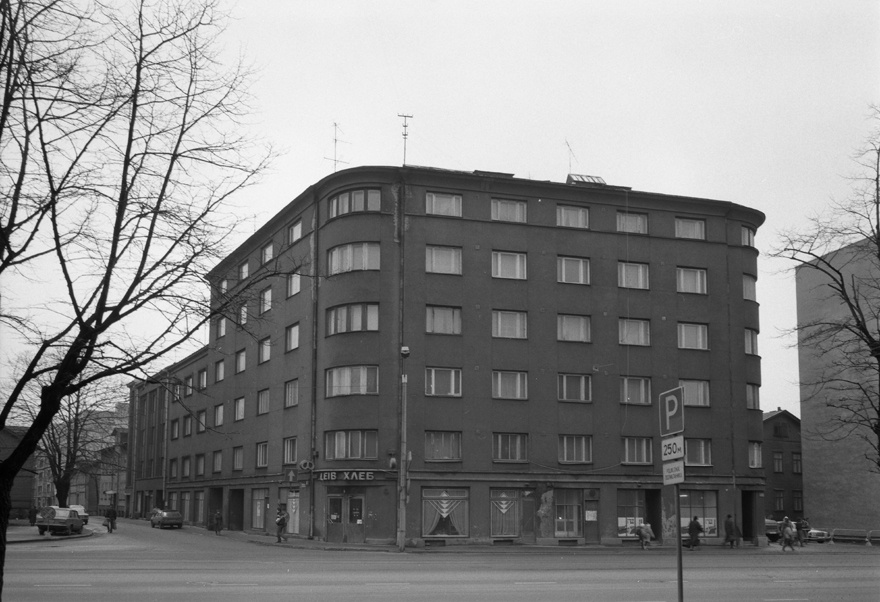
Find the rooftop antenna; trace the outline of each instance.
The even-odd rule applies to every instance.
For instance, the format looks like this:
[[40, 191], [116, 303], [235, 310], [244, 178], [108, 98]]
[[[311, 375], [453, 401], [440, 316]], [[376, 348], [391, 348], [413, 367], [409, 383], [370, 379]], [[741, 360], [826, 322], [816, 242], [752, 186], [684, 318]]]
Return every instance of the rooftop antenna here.
[[572, 162], [571, 164], [572, 158], [574, 158], [576, 162], [577, 161], [572, 148], [569, 143], [567, 139], [565, 139], [565, 144], [568, 149], [569, 153], [569, 158], [568, 173], [571, 174], [572, 172]]
[[406, 166], [406, 158], [407, 140], [408, 134], [407, 130], [408, 126], [407, 119], [413, 118], [413, 115], [403, 114], [398, 114], [398, 117], [402, 117], [404, 121], [403, 126], [403, 140], [404, 144], [403, 165]]
[[334, 155], [332, 159], [328, 157], [323, 157], [327, 160], [333, 161], [334, 165], [334, 174], [336, 171], [339, 163], [348, 164], [348, 162], [337, 159], [337, 146], [339, 142], [345, 142], [338, 139], [338, 132], [341, 132], [341, 128], [339, 128], [338, 123], [334, 121], [333, 125], [334, 129]]

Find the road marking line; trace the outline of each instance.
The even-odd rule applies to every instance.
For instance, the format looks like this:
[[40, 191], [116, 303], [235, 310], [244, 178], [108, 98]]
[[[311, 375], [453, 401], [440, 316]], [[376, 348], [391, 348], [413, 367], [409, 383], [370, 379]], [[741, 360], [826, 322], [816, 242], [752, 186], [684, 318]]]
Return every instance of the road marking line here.
[[514, 582], [515, 585], [553, 585], [558, 583], [554, 581], [530, 581], [528, 582]]
[[58, 588], [77, 587], [92, 587], [92, 584], [34, 584], [34, 587]]

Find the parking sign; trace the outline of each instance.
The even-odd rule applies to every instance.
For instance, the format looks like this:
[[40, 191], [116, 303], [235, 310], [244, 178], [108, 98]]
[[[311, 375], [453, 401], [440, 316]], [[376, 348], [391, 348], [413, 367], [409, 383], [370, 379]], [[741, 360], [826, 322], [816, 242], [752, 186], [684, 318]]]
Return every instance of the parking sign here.
[[683, 396], [683, 388], [679, 387], [660, 394], [659, 398], [660, 416], [660, 431], [661, 437], [667, 437], [684, 431]]

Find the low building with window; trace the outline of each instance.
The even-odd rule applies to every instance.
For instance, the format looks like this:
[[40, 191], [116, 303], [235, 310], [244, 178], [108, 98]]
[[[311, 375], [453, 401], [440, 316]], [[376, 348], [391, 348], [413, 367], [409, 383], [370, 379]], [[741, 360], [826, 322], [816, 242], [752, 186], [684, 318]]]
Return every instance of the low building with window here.
[[[335, 173], [310, 186], [208, 274], [216, 303], [232, 299], [232, 306], [213, 322], [207, 347], [132, 388], [132, 511], [146, 513], [154, 504], [179, 508], [191, 523], [202, 524], [219, 508], [229, 529], [269, 530], [276, 505], [287, 506], [290, 534], [336, 541], [400, 541], [399, 530], [409, 545], [490, 542], [612, 544], [634, 540], [633, 527], [648, 521], [659, 538], [674, 538], [676, 522], [699, 516], [710, 540], [723, 538], [723, 516], [735, 514], [747, 540], [762, 535], [764, 482], [758, 304], [755, 295], [758, 253], [753, 237], [765, 218], [761, 212], [728, 202], [634, 191], [593, 177], [571, 175], [566, 182], [533, 181], [495, 172], [467, 172], [408, 166], [352, 168]], [[677, 517], [674, 488], [663, 484], [658, 394], [683, 388], [685, 483], [680, 485], [681, 515]]]
[[766, 488], [764, 500], [764, 518], [780, 521], [786, 516], [793, 520], [804, 517], [803, 470], [803, 461], [801, 443], [800, 419], [786, 410], [779, 409], [764, 413], [763, 463], [766, 477]]

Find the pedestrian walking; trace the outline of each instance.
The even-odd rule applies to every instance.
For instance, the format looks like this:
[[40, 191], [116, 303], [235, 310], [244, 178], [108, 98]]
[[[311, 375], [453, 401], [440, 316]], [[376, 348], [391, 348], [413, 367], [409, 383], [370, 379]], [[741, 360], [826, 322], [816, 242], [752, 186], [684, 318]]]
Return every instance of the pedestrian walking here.
[[811, 529], [811, 526], [807, 517], [802, 518], [802, 527], [803, 531], [802, 542], [802, 546], [807, 545], [808, 541], [809, 534]]
[[692, 551], [697, 549], [700, 544], [699, 534], [703, 532], [704, 530], [696, 515], [695, 515], [688, 525], [689, 547]]
[[279, 504], [278, 507], [275, 520], [276, 528], [276, 535], [277, 543], [281, 543], [282, 539], [286, 542], [288, 538], [285, 532], [285, 528], [289, 520], [289, 516], [283, 504]]
[[215, 533], [218, 537], [221, 533], [222, 525], [222, 518], [221, 511], [218, 509], [215, 513], [212, 519], [212, 526]]
[[738, 540], [737, 534], [738, 530], [732, 515], [728, 514], [724, 524], [725, 536], [725, 544], [729, 544], [730, 548], [733, 549]]
[[793, 543], [796, 537], [795, 530], [795, 526], [786, 515], [783, 520], [783, 523], [781, 527], [782, 533], [782, 551], [784, 552], [786, 547], [790, 547], [792, 551], [795, 551]]
[[38, 511], [36, 507], [31, 507], [28, 511], [28, 519], [29, 521], [31, 526], [35, 526], [36, 521], [38, 513]]
[[645, 550], [650, 546], [650, 542], [654, 535], [650, 523], [642, 523], [634, 531], [640, 541], [641, 549]]
[[112, 533], [116, 529], [116, 525], [117, 513], [116, 509], [111, 507], [107, 512], [105, 518], [107, 530], [108, 533]]

